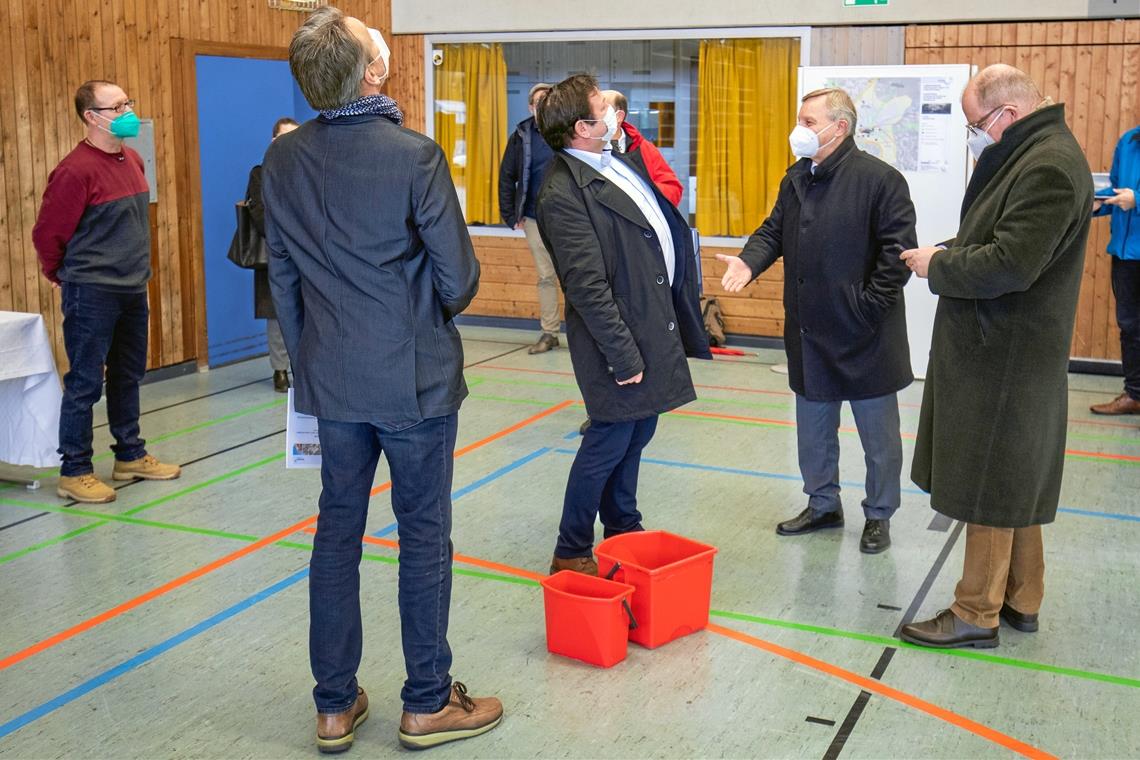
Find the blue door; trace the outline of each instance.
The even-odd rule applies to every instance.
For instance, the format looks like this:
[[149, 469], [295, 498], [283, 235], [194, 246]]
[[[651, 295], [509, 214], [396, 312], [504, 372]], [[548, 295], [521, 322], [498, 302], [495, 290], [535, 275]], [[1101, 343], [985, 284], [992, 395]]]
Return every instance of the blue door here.
[[197, 55], [196, 59], [198, 126], [202, 203], [207, 336], [209, 366], [218, 366], [267, 353], [264, 320], [254, 319], [253, 272], [235, 267], [226, 256], [236, 225], [234, 203], [243, 200], [251, 167], [260, 164], [271, 139], [272, 127], [278, 118], [289, 116], [301, 123], [316, 115], [303, 99], [291, 75], [287, 61]]

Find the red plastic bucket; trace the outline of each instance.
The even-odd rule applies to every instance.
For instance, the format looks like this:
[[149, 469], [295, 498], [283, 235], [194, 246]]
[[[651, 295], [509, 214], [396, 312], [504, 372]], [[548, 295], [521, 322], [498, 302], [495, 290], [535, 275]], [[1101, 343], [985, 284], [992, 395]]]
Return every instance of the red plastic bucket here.
[[596, 547], [599, 575], [632, 585], [636, 588], [631, 607], [639, 627], [629, 633], [630, 640], [649, 648], [654, 648], [680, 637], [705, 628], [708, 623], [715, 547], [663, 531], [643, 531], [623, 534], [606, 539]]
[[547, 647], [550, 652], [579, 660], [602, 667], [610, 667], [626, 658], [629, 630], [635, 625], [629, 601], [634, 592], [632, 585], [564, 570], [542, 580], [545, 608]]

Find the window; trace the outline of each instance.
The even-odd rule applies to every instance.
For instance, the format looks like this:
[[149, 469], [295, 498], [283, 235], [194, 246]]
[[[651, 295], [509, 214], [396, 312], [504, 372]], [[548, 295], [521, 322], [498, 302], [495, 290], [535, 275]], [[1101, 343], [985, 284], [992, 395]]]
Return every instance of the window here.
[[773, 204], [779, 182], [792, 159], [786, 142], [796, 111], [796, 71], [801, 62], [800, 31], [782, 30], [786, 37], [767, 36], [729, 39], [505, 39], [496, 42], [436, 41], [431, 46], [439, 65], [429, 65], [429, 84], [434, 113], [434, 136], [446, 152], [469, 225], [500, 225], [497, 188], [499, 163], [508, 137], [520, 121], [529, 117], [528, 94], [535, 82], [554, 83], [577, 72], [594, 74], [603, 88], [621, 91], [628, 100], [627, 121], [656, 146], [685, 188], [680, 207], [705, 236], [747, 235], [757, 227]]

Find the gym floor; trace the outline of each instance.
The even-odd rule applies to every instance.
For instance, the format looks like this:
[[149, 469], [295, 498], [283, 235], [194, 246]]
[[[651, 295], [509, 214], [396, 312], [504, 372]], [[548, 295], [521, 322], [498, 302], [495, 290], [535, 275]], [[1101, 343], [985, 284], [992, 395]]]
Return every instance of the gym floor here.
[[[527, 356], [534, 332], [465, 326], [466, 374], [471, 393], [461, 412], [454, 483], [455, 576], [449, 637], [456, 658], [452, 673], [477, 695], [498, 695], [506, 706], [503, 724], [489, 735], [432, 750], [439, 757], [804, 757], [809, 758], [1140, 757], [1140, 419], [1093, 417], [1086, 408], [1119, 392], [1120, 378], [1071, 375], [1069, 436], [1060, 514], [1046, 532], [1047, 589], [1040, 632], [1026, 635], [1002, 625], [999, 649], [938, 652], [911, 647], [894, 638], [900, 623], [930, 616], [949, 603], [962, 565], [962, 525], [939, 517], [906, 478], [923, 386], [918, 382], [900, 394], [905, 452], [903, 500], [886, 554], [865, 557], [858, 550], [864, 465], [850, 415], [845, 409], [841, 464], [847, 528], [792, 539], [777, 537], [773, 527], [806, 504], [796, 462], [793, 398], [783, 376], [769, 370], [783, 354], [749, 348], [745, 357], [691, 363], [700, 400], [663, 418], [642, 462], [639, 498], [647, 524], [717, 546], [710, 628], [651, 651], [631, 644], [627, 660], [605, 671], [546, 652], [542, 596], [536, 582], [549, 565], [567, 476], [584, 416], [566, 349]], [[308, 652], [307, 563], [320, 485], [317, 471], [283, 469], [285, 400], [273, 390], [264, 358], [143, 386], [142, 423], [150, 452], [185, 467], [179, 481], [120, 483], [112, 504], [71, 506], [56, 497], [54, 476], [37, 491], [0, 485], [0, 758], [316, 757]], [[381, 462], [361, 570], [366, 642], [359, 676], [372, 705], [350, 757], [401, 755], [396, 739], [403, 674], [396, 603], [395, 528]], [[97, 473], [110, 479], [109, 435], [105, 423], [96, 429]]]

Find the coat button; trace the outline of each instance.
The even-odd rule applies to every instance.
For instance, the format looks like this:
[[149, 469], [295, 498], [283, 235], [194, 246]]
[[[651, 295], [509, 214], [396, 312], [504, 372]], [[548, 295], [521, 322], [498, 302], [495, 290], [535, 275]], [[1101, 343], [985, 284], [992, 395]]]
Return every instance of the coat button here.
[[806, 327], [802, 327], [799, 331], [801, 335], [805, 335], [809, 332], [807, 328]]
[[799, 283], [797, 284], [803, 285], [805, 281], [804, 278], [798, 278], [797, 282]]
[[659, 275], [658, 275], [656, 279], [657, 284], [662, 284], [665, 282], [665, 278], [663, 276]]
[[668, 324], [668, 330], [672, 332], [675, 328], [675, 323], [671, 321]]
[[643, 233], [644, 237], [648, 239], [653, 237], [653, 233], [648, 230], [644, 230]]

